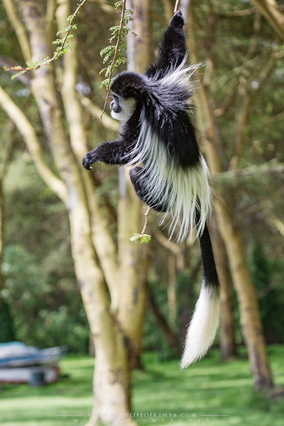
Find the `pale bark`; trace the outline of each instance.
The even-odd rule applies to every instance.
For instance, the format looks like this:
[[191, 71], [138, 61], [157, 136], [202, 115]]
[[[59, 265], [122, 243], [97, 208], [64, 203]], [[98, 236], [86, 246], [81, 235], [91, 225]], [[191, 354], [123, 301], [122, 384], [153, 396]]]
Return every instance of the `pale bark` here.
[[[261, 389], [271, 388], [273, 385], [271, 373], [268, 361], [259, 310], [255, 287], [252, 280], [248, 265], [243, 243], [240, 232], [231, 215], [229, 206], [226, 200], [224, 191], [219, 191], [215, 204], [215, 208], [217, 219], [219, 229], [225, 245], [229, 260], [233, 280], [237, 293], [240, 308], [241, 324], [248, 350], [251, 368], [256, 388]], [[223, 172], [223, 168], [218, 150], [219, 142], [216, 127], [215, 119], [213, 116], [208, 96], [204, 86], [200, 84], [196, 93], [196, 98], [198, 105], [197, 112], [200, 135], [206, 151], [206, 156], [211, 173], [213, 177], [217, 174]], [[190, 37], [191, 45], [191, 58], [195, 63], [199, 63], [194, 37], [194, 31], [193, 8], [191, 3], [190, 13], [191, 23], [193, 25]], [[201, 76], [197, 74], [197, 79], [201, 82]]]
[[[92, 236], [95, 248], [101, 263], [105, 278], [111, 293], [112, 305], [114, 311], [118, 303], [117, 268], [116, 249], [108, 229], [108, 223], [99, 210], [99, 201], [93, 187], [92, 177], [91, 173], [86, 171], [82, 168], [82, 177], [87, 194], [87, 198], [89, 206], [92, 226]], [[64, 56], [64, 63], [63, 84], [61, 89], [65, 112], [69, 125], [71, 147], [80, 165], [85, 154], [88, 150], [87, 142], [83, 126], [81, 105], [76, 95], [77, 60], [76, 38], [73, 45], [73, 50]], [[58, 0], [59, 7], [56, 9], [56, 14], [59, 30], [65, 29], [66, 20], [70, 14], [70, 8], [69, 1]]]
[[65, 184], [53, 174], [44, 159], [43, 153], [38, 139], [33, 127], [23, 113], [15, 104], [5, 91], [0, 86], [0, 105], [14, 123], [23, 137], [33, 160], [38, 173], [43, 180], [60, 199], [65, 203], [67, 199], [67, 189]]
[[13, 2], [13, 0], [3, 0], [3, 3], [5, 7], [8, 17], [13, 28], [17, 36], [21, 49], [23, 55], [26, 62], [30, 61], [32, 56], [29, 41], [26, 32], [25, 28], [22, 24], [17, 15], [15, 9]]
[[[55, 80], [52, 65], [40, 68], [35, 74], [32, 84], [44, 127], [52, 154], [62, 181], [58, 179], [65, 191], [63, 198], [68, 210], [70, 223], [72, 256], [74, 260], [75, 270], [96, 349], [96, 371], [101, 371], [100, 375], [96, 375], [94, 382], [95, 399], [96, 403], [89, 424], [93, 425], [96, 422], [105, 422], [113, 424], [132, 424], [132, 419], [125, 420], [120, 417], [121, 413], [126, 413], [130, 411], [130, 374], [128, 349], [122, 328], [111, 313], [109, 297], [102, 274], [96, 263], [96, 256], [94, 251], [92, 222], [90, 218], [90, 207], [86, 195], [88, 191], [88, 179], [82, 179], [82, 167], [77, 160], [81, 154], [77, 138], [84, 142], [79, 122], [70, 129], [71, 145], [68, 137], [55, 85]], [[25, 23], [30, 34], [33, 58], [39, 60], [46, 56], [47, 49], [45, 20], [41, 6], [36, 0], [22, 0], [21, 5]], [[16, 106], [11, 102], [7, 102], [7, 97], [3, 96], [3, 103], [4, 109], [8, 104], [11, 117], [28, 142], [31, 135], [33, 152], [31, 153], [39, 164], [44, 164], [35, 134], [23, 114], [19, 114]], [[70, 101], [80, 117], [80, 112], [74, 100], [74, 88], [70, 97], [66, 97], [65, 102]], [[76, 119], [66, 107], [66, 115], [69, 120]], [[105, 419], [103, 413], [114, 413], [114, 418]], [[69, 84], [74, 75], [70, 74], [66, 77]], [[45, 179], [46, 183], [50, 185], [51, 180]]]
[[[9, 138], [4, 148], [2, 155], [2, 159], [0, 167], [0, 294], [2, 289], [2, 269], [3, 247], [3, 208], [4, 204], [3, 199], [3, 182], [6, 172], [9, 161], [11, 157], [12, 149], [14, 141], [13, 142], [13, 137], [9, 134]], [[10, 122], [5, 132], [10, 133], [14, 126]], [[0, 309], [1, 309], [1, 304], [2, 298], [0, 295]]]
[[268, 21], [278, 35], [283, 39], [284, 39], [284, 15], [277, 8], [278, 6], [275, 0], [253, 0], [253, 2], [260, 11], [262, 14]]
[[140, 232], [141, 226], [141, 204], [130, 182], [128, 170], [126, 168], [121, 170], [126, 184], [126, 195], [120, 197], [118, 213], [118, 217], [119, 269], [120, 284], [118, 317], [125, 333], [130, 342], [131, 348], [131, 359], [132, 365], [139, 364], [140, 347], [143, 329], [146, 299], [146, 291], [145, 284], [148, 266], [147, 255], [147, 246], [131, 242], [130, 237], [136, 232]]
[[[89, 98], [82, 96], [81, 95], [80, 100], [81, 104], [87, 109], [92, 116], [98, 119], [100, 119], [103, 110], [93, 103], [92, 102]], [[112, 119], [105, 111], [102, 120], [102, 125], [108, 129], [114, 131], [114, 132], [118, 132], [120, 127], [119, 122]]]
[[249, 114], [253, 103], [259, 93], [271, 74], [275, 66], [276, 60], [284, 54], [282, 52], [278, 52], [271, 55], [268, 62], [264, 68], [260, 72], [258, 78], [258, 88], [252, 91], [249, 87], [250, 85], [250, 81], [246, 81], [245, 77], [240, 77], [239, 82], [238, 91], [239, 95], [238, 104], [238, 108], [236, 116], [236, 122], [235, 151], [230, 163], [231, 168], [235, 168], [240, 158], [242, 157], [244, 148], [244, 132], [249, 119]]
[[162, 0], [163, 4], [163, 6], [167, 22], [169, 22], [173, 15], [173, 5], [171, 1], [169, 0]]
[[171, 254], [171, 255], [168, 256], [168, 278], [167, 297], [168, 301], [169, 317], [170, 322], [173, 323], [176, 319], [176, 261], [175, 256]]
[[[133, 366], [141, 364], [139, 360], [141, 348], [140, 349], [143, 328], [146, 300], [146, 289], [145, 284], [148, 266], [147, 251], [147, 246], [131, 242], [130, 237], [135, 233], [140, 232], [142, 224], [141, 203], [136, 194], [130, 181], [128, 168], [120, 169], [120, 197], [118, 213], [119, 262], [120, 268], [120, 292], [118, 317], [127, 337], [130, 341], [131, 349], [131, 361]], [[128, 37], [128, 59], [130, 63], [128, 67], [129, 71], [143, 72], [149, 61], [149, 30], [148, 26], [149, 4], [148, 0], [139, 0], [134, 2], [130, 2], [129, 6], [133, 12], [134, 21], [130, 23], [132, 29], [138, 36], [134, 38], [130, 33]]]
[[221, 290], [221, 312], [220, 335], [220, 343], [221, 357], [224, 361], [237, 355], [235, 337], [235, 324], [233, 315], [234, 311], [232, 292], [232, 283], [226, 251], [223, 241], [218, 231], [216, 221], [213, 221], [213, 226], [210, 227], [214, 252]]

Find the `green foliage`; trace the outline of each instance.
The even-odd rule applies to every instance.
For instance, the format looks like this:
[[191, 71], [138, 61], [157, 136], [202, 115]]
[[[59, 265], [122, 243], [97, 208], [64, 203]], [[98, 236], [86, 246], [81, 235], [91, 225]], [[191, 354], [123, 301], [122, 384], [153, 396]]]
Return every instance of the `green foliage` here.
[[19, 70], [19, 72], [15, 74], [11, 77], [13, 80], [22, 74], [26, 73], [27, 71], [36, 70], [42, 66], [46, 65], [59, 58], [70, 50], [72, 50], [73, 46], [69, 44], [70, 39], [74, 36], [69, 32], [77, 29], [77, 25], [72, 23], [75, 18], [86, 1], [87, 0], [82, 0], [80, 4], [77, 5], [77, 8], [74, 13], [67, 18], [66, 22], [70, 22], [68, 26], [62, 30], [58, 31], [56, 35], [64, 34], [64, 38], [57, 38], [52, 44], [58, 45], [52, 57], [52, 58], [47, 57], [43, 60], [34, 62], [32, 61], [26, 62], [27, 67], [22, 67], [18, 66], [14, 67], [9, 67], [5, 66], [2, 68], [6, 71], [15, 71]]
[[[173, 351], [169, 347], [165, 338], [163, 334], [157, 324], [151, 312], [147, 308], [144, 325], [143, 341], [142, 339], [143, 350], [152, 350], [156, 352], [160, 361], [165, 361], [173, 358]], [[167, 319], [168, 317], [167, 291], [165, 286], [159, 285], [160, 283], [150, 281], [149, 284], [152, 293], [156, 303], [159, 309], [163, 316]]]
[[38, 177], [37, 173], [32, 163], [26, 158], [21, 155], [15, 155], [5, 180], [4, 191], [6, 195], [4, 220], [5, 226], [5, 239], [4, 256], [2, 270], [4, 278], [4, 287], [3, 294], [11, 309], [17, 339], [27, 344], [44, 347], [67, 344], [70, 351], [85, 353], [88, 349], [89, 329], [80, 294], [75, 277], [71, 253], [68, 217], [62, 203], [58, 200]]
[[268, 343], [284, 343], [284, 317], [282, 289], [274, 288], [273, 285], [273, 270], [275, 270], [275, 261], [271, 265], [273, 269], [271, 269], [267, 256], [262, 245], [256, 244], [253, 249], [251, 259], [251, 270], [253, 279], [259, 294], [259, 301], [260, 313], [263, 325], [265, 337]]
[[13, 341], [16, 340], [15, 332], [14, 327], [13, 320], [9, 303], [2, 295], [0, 302], [0, 343]]
[[[106, 88], [108, 92], [111, 81], [111, 77], [113, 69], [118, 67], [122, 64], [128, 63], [126, 55], [126, 50], [127, 46], [124, 40], [128, 33], [132, 33], [135, 37], [136, 35], [127, 24], [131, 21], [133, 21], [132, 17], [133, 13], [130, 9], [123, 9], [120, 24], [119, 26], [112, 26], [110, 29], [111, 32], [110, 43], [116, 41], [116, 45], [112, 45], [107, 46], [101, 50], [100, 55], [103, 59], [103, 63], [108, 65], [100, 71], [100, 74], [104, 73], [105, 77], [108, 77], [99, 85], [101, 89], [104, 85]], [[115, 8], [121, 7], [124, 8], [125, 6], [125, 1], [119, 1], [115, 3]]]
[[151, 240], [151, 235], [143, 234], [134, 233], [132, 237], [131, 236], [130, 241], [137, 243], [139, 242], [141, 244], [145, 243], [148, 244]]
[[5, 296], [11, 306], [14, 319], [14, 325], [17, 335], [17, 339], [26, 343], [42, 347], [54, 346], [62, 344], [68, 345], [71, 351], [87, 353], [88, 345], [89, 329], [87, 325], [87, 321], [84, 310], [81, 304], [76, 302], [78, 311], [72, 312], [72, 296], [76, 295], [79, 302], [79, 294], [74, 293], [65, 295], [60, 294], [60, 289], [54, 289], [49, 277], [46, 273], [43, 265], [37, 262], [35, 256], [23, 247], [11, 245], [5, 248], [3, 264], [2, 268], [5, 281], [5, 290], [3, 290]]

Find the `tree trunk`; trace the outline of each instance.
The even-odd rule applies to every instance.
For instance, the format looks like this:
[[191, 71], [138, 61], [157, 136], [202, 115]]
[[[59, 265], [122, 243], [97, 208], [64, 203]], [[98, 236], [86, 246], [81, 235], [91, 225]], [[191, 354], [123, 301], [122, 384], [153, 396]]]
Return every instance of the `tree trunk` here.
[[175, 324], [174, 323], [176, 319], [176, 256], [173, 254], [169, 254], [168, 259], [168, 281], [167, 294], [169, 313], [169, 319], [171, 324]]
[[[218, 226], [225, 245], [229, 260], [230, 267], [240, 306], [241, 324], [248, 350], [250, 362], [256, 388], [262, 390], [273, 387], [272, 377], [267, 356], [255, 287], [252, 280], [248, 266], [243, 243], [239, 230], [236, 225], [230, 212], [230, 207], [225, 197], [225, 191], [219, 191], [216, 199], [215, 206]], [[198, 103], [198, 107], [196, 110], [201, 138], [205, 148], [211, 174], [213, 175], [223, 172], [223, 168], [218, 150], [218, 139], [215, 120], [212, 113], [210, 106], [209, 98], [204, 85], [200, 84], [196, 94], [196, 99]], [[193, 1], [190, 7], [190, 15], [193, 25], [193, 30], [190, 37], [191, 45], [191, 57], [194, 63], [200, 63], [197, 53], [197, 48], [195, 45], [194, 34]], [[196, 76], [199, 81], [202, 81], [200, 74]]]
[[276, 33], [279, 36], [283, 39], [284, 39], [284, 15], [277, 8], [278, 6], [276, 1], [274, 0], [253, 0], [253, 2], [270, 24], [273, 28]]
[[13, 124], [9, 123], [8, 127], [6, 130], [6, 134], [9, 134], [8, 139], [5, 145], [2, 155], [2, 160], [0, 168], [0, 311], [1, 309], [1, 304], [2, 298], [1, 294], [3, 283], [2, 271], [3, 249], [4, 244], [3, 243], [3, 208], [4, 204], [3, 200], [4, 196], [3, 191], [3, 181], [6, 173], [7, 167], [11, 157], [12, 149], [14, 141], [13, 137], [10, 133], [15, 128]]
[[226, 360], [237, 355], [237, 352], [235, 338], [235, 325], [233, 313], [232, 285], [227, 256], [224, 244], [217, 228], [217, 224], [215, 222], [211, 229], [212, 241], [218, 274], [221, 288], [221, 315], [220, 338], [220, 347], [222, 360]]
[[[93, 221], [90, 216], [90, 208], [94, 199], [87, 199], [89, 181], [82, 178], [81, 164], [78, 164], [76, 157], [80, 155], [76, 146], [75, 134], [80, 135], [80, 123], [70, 125], [71, 145], [68, 138], [55, 85], [54, 73], [51, 65], [40, 68], [35, 74], [32, 84], [41, 116], [48, 142], [60, 176], [66, 187], [66, 192], [62, 198], [66, 205], [69, 215], [71, 235], [71, 246], [77, 278], [96, 349], [96, 370], [94, 383], [95, 403], [89, 426], [99, 422], [107, 422], [113, 424], [132, 423], [131, 419], [121, 419], [121, 413], [128, 413], [130, 409], [130, 380], [129, 349], [124, 332], [117, 320], [111, 313], [109, 298], [102, 273], [97, 265], [93, 242]], [[30, 35], [31, 46], [34, 60], [40, 60], [47, 55], [47, 49], [45, 29], [45, 18], [40, 4], [34, 0], [23, 0], [21, 4], [24, 20]], [[113, 418], [105, 420], [105, 413], [113, 413]], [[108, 282], [111, 291], [114, 280], [109, 278]], [[71, 113], [66, 106], [67, 118], [71, 120]], [[16, 116], [10, 115], [17, 125]], [[73, 103], [75, 110], [77, 105]]]
[[[120, 178], [120, 197], [118, 215], [119, 245], [119, 255], [120, 277], [120, 281], [119, 320], [127, 337], [130, 341], [131, 361], [131, 366], [136, 369], [141, 367], [140, 355], [146, 302], [146, 280], [148, 265], [148, 250], [147, 246], [131, 242], [130, 239], [133, 234], [141, 232], [142, 222], [142, 205], [134, 190], [134, 188], [130, 181], [128, 168], [120, 169], [119, 180]], [[145, 67], [149, 60], [149, 31], [148, 24], [149, 4], [148, 0], [138, 0], [134, 2], [130, 2], [129, 7], [132, 9], [134, 21], [130, 22], [132, 29], [138, 36], [134, 38], [131, 33], [128, 37], [128, 71], [144, 72]]]

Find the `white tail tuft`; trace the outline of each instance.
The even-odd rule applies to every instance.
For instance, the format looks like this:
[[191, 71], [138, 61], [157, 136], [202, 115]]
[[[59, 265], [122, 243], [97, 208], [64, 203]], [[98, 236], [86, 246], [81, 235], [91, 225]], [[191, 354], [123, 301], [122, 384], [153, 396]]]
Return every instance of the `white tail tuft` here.
[[219, 292], [217, 288], [206, 285], [205, 286], [203, 281], [198, 301], [196, 304], [195, 310], [187, 332], [184, 350], [180, 364], [181, 369], [185, 368], [201, 357], [203, 357], [213, 342], [219, 325], [220, 301]]

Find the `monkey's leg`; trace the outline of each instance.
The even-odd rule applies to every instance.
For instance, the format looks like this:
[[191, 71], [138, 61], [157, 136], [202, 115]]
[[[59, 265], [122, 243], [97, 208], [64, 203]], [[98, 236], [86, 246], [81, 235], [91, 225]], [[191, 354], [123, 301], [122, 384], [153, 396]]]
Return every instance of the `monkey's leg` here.
[[133, 185], [136, 193], [141, 201], [145, 202], [149, 207], [159, 212], [168, 212], [168, 205], [164, 202], [159, 202], [159, 200], [153, 200], [149, 192], [150, 190], [148, 182], [148, 178], [143, 170], [143, 168], [139, 166], [136, 166], [130, 169], [130, 178]]

